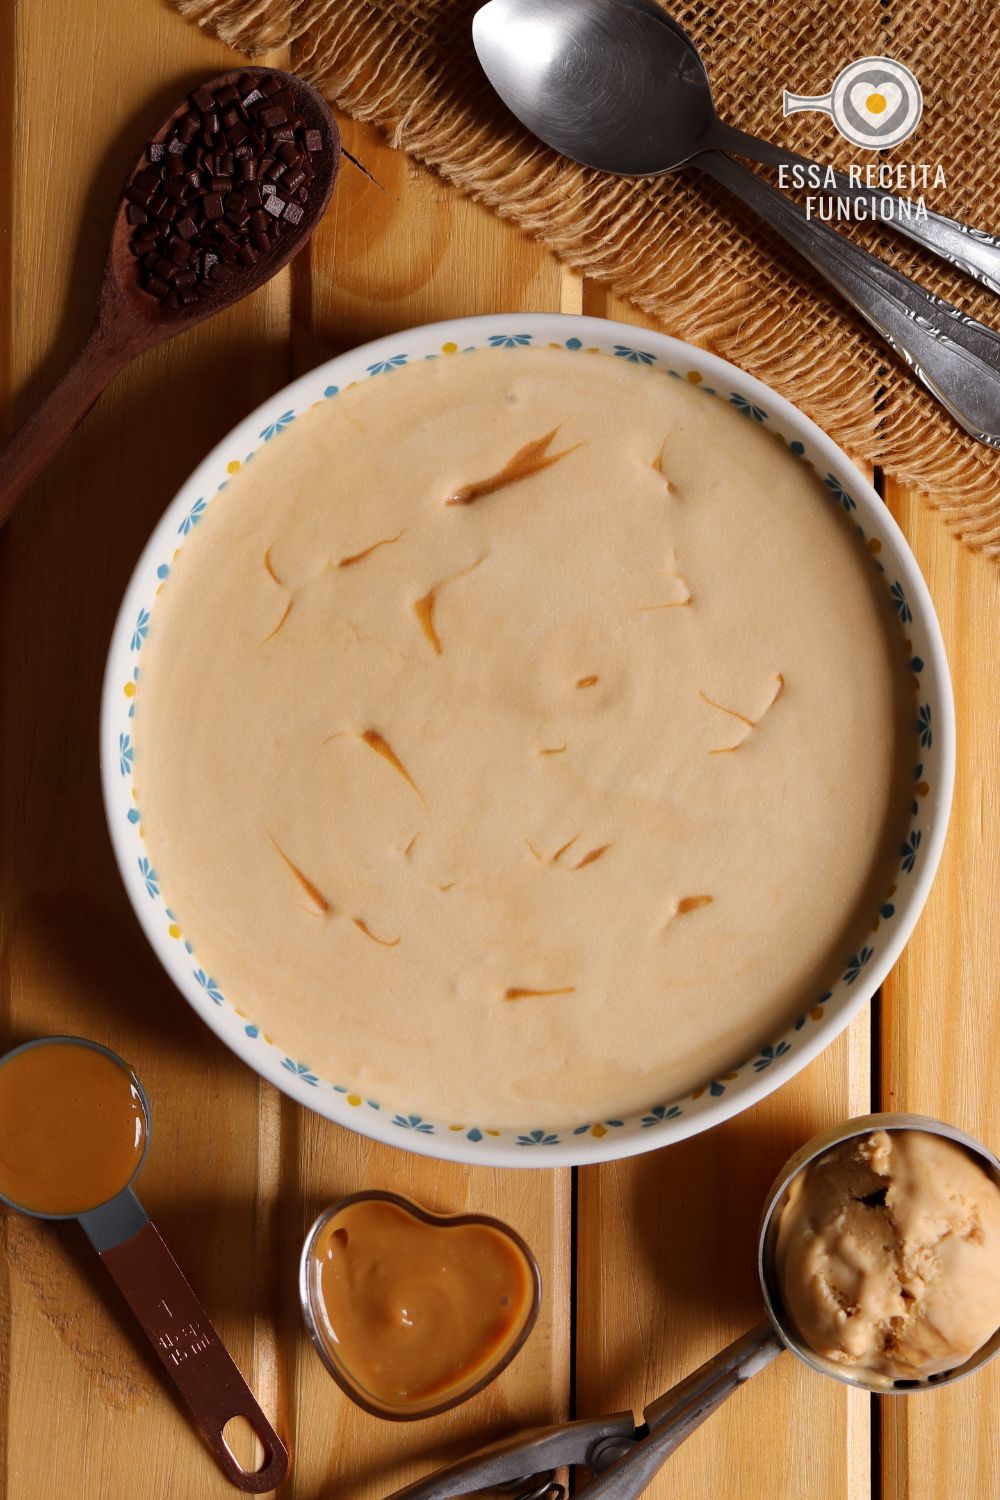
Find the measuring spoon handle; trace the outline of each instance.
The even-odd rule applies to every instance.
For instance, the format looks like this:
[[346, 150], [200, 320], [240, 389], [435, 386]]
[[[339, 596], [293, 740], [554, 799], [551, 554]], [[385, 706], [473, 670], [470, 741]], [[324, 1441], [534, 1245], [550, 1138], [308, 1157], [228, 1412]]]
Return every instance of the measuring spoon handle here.
[[[147, 1219], [143, 1228], [120, 1243], [98, 1250], [101, 1258], [140, 1323], [162, 1363], [185, 1400], [222, 1469], [234, 1485], [245, 1492], [260, 1493], [274, 1489], [287, 1477], [288, 1452], [268, 1421], [201, 1304], [155, 1226]], [[254, 1472], [239, 1465], [222, 1432], [232, 1417], [243, 1416], [253, 1428], [265, 1450], [263, 1466]]]

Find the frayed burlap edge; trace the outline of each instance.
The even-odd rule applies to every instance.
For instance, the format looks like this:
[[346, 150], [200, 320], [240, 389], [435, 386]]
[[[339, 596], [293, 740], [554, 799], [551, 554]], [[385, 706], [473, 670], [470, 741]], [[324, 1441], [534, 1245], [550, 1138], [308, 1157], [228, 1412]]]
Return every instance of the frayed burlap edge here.
[[[1000, 556], [1000, 463], [996, 454], [970, 439], [889, 355], [871, 354], [872, 337], [849, 312], [819, 296], [802, 308], [802, 288], [791, 271], [792, 302], [761, 298], [759, 286], [742, 296], [721, 298], [717, 281], [706, 279], [703, 259], [679, 256], [657, 197], [661, 180], [625, 181], [580, 168], [544, 148], [493, 107], [484, 115], [481, 80], [457, 63], [424, 5], [401, 8], [389, 0], [174, 0], [182, 13], [248, 56], [291, 45], [294, 69], [348, 115], [381, 126], [393, 146], [406, 151], [468, 195], [508, 217], [576, 270], [607, 285], [668, 326], [673, 334], [705, 342], [797, 404], [840, 444], [928, 500], [969, 547]], [[868, 359], [855, 384], [846, 380], [842, 360], [827, 356], [824, 328], [839, 342], [851, 327]], [[719, 200], [718, 227], [732, 237], [731, 206]], [[713, 208], [711, 192], [690, 204], [692, 214]], [[712, 223], [706, 222], [706, 243], [712, 243]]]

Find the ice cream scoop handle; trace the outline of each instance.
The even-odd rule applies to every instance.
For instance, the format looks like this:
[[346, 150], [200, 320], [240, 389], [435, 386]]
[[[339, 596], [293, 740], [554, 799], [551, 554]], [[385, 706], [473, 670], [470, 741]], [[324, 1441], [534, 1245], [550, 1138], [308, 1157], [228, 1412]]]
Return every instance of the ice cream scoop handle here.
[[644, 1410], [649, 1434], [634, 1450], [624, 1455], [577, 1492], [577, 1500], [634, 1500], [643, 1492], [665, 1461], [728, 1397], [781, 1353], [784, 1346], [766, 1320], [726, 1348]]

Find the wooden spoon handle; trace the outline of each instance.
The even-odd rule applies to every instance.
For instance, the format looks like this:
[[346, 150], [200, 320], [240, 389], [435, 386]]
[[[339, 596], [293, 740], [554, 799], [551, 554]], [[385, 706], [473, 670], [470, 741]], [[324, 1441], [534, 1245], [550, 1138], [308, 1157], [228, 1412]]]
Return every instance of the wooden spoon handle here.
[[99, 322], [94, 328], [75, 362], [54, 388], [0, 452], [0, 528], [6, 523], [25, 490], [42, 471], [90, 409], [112, 378], [130, 357], [130, 353], [110, 347]]

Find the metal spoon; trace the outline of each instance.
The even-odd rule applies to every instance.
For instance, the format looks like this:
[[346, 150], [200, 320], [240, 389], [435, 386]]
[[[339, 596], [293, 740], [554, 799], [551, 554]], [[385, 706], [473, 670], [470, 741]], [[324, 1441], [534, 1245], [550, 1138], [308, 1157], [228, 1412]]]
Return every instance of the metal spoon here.
[[[523, 124], [549, 145], [584, 165], [621, 175], [662, 175], [688, 163], [700, 167], [753, 209], [830, 281], [900, 355], [968, 433], [990, 446], [1000, 446], [1000, 336], [822, 224], [807, 219], [803, 210], [752, 172], [721, 154], [729, 150], [771, 162], [804, 162], [724, 124], [715, 113], [706, 71], [689, 39], [652, 0], [490, 0], [473, 17], [473, 39], [482, 67], [499, 95]], [[939, 220], [923, 242], [966, 270], [982, 255], [979, 278], [997, 277], [1000, 268], [989, 255], [993, 243], [954, 221]], [[947, 243], [943, 225], [961, 239], [962, 255]], [[920, 222], [909, 221], [908, 230], [914, 238]]]
[[[77, 1219], [132, 1310], [164, 1368], [191, 1411], [210, 1449], [229, 1480], [242, 1491], [261, 1493], [275, 1489], [287, 1477], [288, 1452], [261, 1409], [176, 1261], [132, 1190], [131, 1182], [142, 1168], [149, 1146], [150, 1125], [148, 1101], [136, 1076], [120, 1056], [95, 1042], [72, 1036], [50, 1036], [30, 1041], [0, 1057], [0, 1068], [28, 1049], [55, 1044], [90, 1048], [105, 1055], [129, 1075], [133, 1098], [139, 1104], [144, 1124], [143, 1148], [129, 1182], [110, 1200], [72, 1214], [44, 1213], [0, 1195], [0, 1203], [36, 1219]], [[247, 1420], [265, 1449], [262, 1467], [246, 1470], [236, 1459], [223, 1430], [235, 1415]]]
[[[302, 218], [296, 226], [289, 223], [280, 242], [252, 266], [240, 268], [209, 297], [173, 310], [141, 289], [136, 263], [128, 247], [133, 231], [127, 220], [127, 193], [137, 173], [147, 167], [146, 146], [128, 173], [114, 217], [93, 327], [85, 345], [70, 369], [0, 453], [0, 528], [5, 524], [23, 492], [45, 467], [116, 374], [140, 354], [234, 304], [264, 284], [288, 263], [313, 232], [327, 206], [339, 168], [341, 151], [338, 128], [324, 100], [311, 86], [290, 73], [248, 65], [210, 80], [202, 86], [215, 93], [249, 73], [278, 80], [291, 93], [298, 110], [310, 128], [320, 131], [323, 147], [315, 156], [316, 175]], [[175, 123], [193, 107], [188, 97], [173, 110], [149, 144], [165, 143]]]
[[968, 1150], [1000, 1186], [1000, 1161], [977, 1140], [955, 1127], [930, 1117], [884, 1112], [856, 1118], [814, 1137], [786, 1162], [767, 1195], [759, 1227], [757, 1265], [767, 1318], [644, 1409], [642, 1425], [636, 1427], [632, 1412], [575, 1422], [515, 1435], [395, 1493], [388, 1500], [448, 1500], [499, 1487], [530, 1500], [549, 1494], [553, 1471], [565, 1463], [586, 1466], [595, 1477], [576, 1492], [578, 1500], [637, 1500], [668, 1457], [733, 1393], [787, 1349], [815, 1371], [878, 1394], [905, 1394], [942, 1387], [972, 1374], [1000, 1353], [1000, 1328], [975, 1354], [954, 1369], [922, 1378], [891, 1381], [857, 1372], [819, 1357], [803, 1342], [784, 1308], [774, 1262], [778, 1222], [793, 1180], [815, 1159], [845, 1141], [877, 1131], [916, 1130], [944, 1136]]

